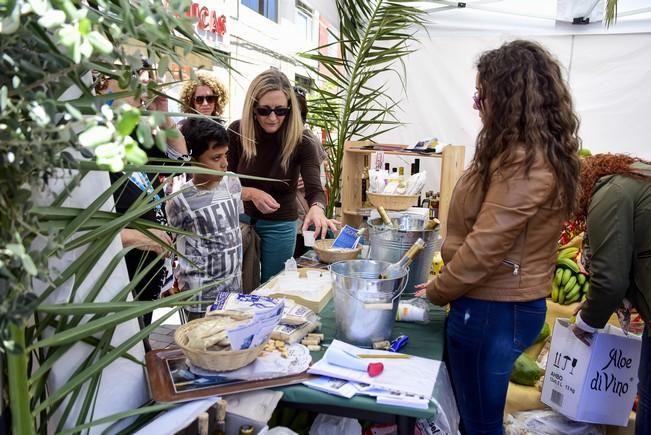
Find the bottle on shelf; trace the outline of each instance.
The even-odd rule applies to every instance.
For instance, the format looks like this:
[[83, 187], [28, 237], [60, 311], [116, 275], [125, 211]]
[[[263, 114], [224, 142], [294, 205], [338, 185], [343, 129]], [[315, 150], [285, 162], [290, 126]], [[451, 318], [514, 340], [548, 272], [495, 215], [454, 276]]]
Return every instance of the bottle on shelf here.
[[396, 189], [396, 193], [399, 194], [403, 194], [406, 192], [407, 186], [407, 180], [405, 176], [405, 174], [404, 167], [400, 166], [402, 167], [399, 167], [398, 176], [399, 181], [398, 182], [398, 186]]
[[364, 157], [364, 166], [362, 174], [361, 185], [361, 197], [362, 207], [368, 207], [367, 191], [369, 184], [369, 170], [368, 157], [366, 154]]
[[[431, 201], [432, 191], [428, 191], [426, 192], [425, 193], [425, 197], [421, 202], [420, 206], [424, 208], [428, 208], [429, 210], [429, 205]], [[429, 216], [429, 212], [428, 210], [428, 214]]]
[[429, 215], [430, 219], [433, 219], [438, 218], [439, 214], [440, 192], [437, 192], [432, 194], [429, 204]]
[[[411, 176], [420, 172], [420, 159], [416, 158], [412, 164], [412, 167]], [[421, 196], [419, 191], [417, 202], [417, 207], [422, 207]]]
[[392, 278], [399, 277], [403, 272], [413, 261], [418, 254], [425, 248], [426, 244], [422, 238], [418, 238], [416, 242], [412, 245], [398, 262], [390, 264], [384, 271], [379, 274], [379, 279], [388, 279]]

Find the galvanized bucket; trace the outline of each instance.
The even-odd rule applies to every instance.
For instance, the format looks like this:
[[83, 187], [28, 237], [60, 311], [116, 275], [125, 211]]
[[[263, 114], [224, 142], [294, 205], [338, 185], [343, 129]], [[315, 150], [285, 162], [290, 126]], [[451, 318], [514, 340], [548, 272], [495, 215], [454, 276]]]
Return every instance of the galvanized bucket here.
[[334, 281], [335, 318], [336, 326], [336, 338], [345, 342], [362, 347], [372, 347], [373, 342], [390, 340], [395, 320], [400, 296], [405, 289], [408, 271], [399, 277], [391, 279], [379, 279], [379, 274], [391, 264], [387, 262], [368, 260], [347, 260], [332, 264], [330, 268]]
[[374, 219], [369, 222], [370, 259], [394, 263], [398, 261], [416, 241], [418, 238], [422, 238], [426, 244], [424, 250], [418, 255], [410, 266], [409, 278], [405, 288], [408, 293], [412, 293], [416, 284], [428, 281], [434, 253], [440, 249], [439, 228], [432, 230], [423, 230], [426, 219], [419, 215], [405, 213], [398, 217], [392, 218], [393, 228], [388, 228], [381, 219]]

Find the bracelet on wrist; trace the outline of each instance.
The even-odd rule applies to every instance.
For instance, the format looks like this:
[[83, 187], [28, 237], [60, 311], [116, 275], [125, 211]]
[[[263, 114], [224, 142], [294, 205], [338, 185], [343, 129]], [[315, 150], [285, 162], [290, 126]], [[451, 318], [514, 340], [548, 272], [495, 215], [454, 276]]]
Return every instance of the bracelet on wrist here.
[[311, 207], [316, 206], [320, 208], [325, 212], [326, 208], [325, 204], [322, 203], [318, 201], [316, 201], [311, 204]]

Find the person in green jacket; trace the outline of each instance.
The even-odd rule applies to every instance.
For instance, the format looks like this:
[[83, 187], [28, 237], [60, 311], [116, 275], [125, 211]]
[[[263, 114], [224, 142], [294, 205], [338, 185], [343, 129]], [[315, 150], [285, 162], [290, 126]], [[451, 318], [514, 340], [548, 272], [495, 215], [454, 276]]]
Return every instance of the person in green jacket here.
[[578, 220], [586, 220], [586, 248], [584, 252], [584, 262], [590, 274], [591, 287], [586, 300], [577, 311], [574, 335], [589, 346], [593, 332], [604, 327], [610, 317], [622, 304], [626, 307], [635, 307], [646, 324], [642, 342], [638, 389], [639, 397], [635, 434], [651, 434], [651, 330], [649, 326], [651, 319], [651, 162], [622, 154], [600, 154], [582, 159], [581, 180], [582, 193], [579, 204]]

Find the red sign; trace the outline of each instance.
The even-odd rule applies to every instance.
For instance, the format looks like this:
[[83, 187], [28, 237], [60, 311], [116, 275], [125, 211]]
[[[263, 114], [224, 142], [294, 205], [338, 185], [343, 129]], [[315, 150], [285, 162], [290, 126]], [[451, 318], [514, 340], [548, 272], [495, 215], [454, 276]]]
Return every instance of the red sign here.
[[195, 17], [199, 20], [197, 24], [199, 30], [206, 30], [210, 32], [215, 33], [220, 36], [224, 35], [226, 31], [226, 15], [218, 15], [216, 11], [205, 6], [201, 6], [197, 3], [193, 2], [190, 7], [186, 12], [186, 16], [191, 17]]

